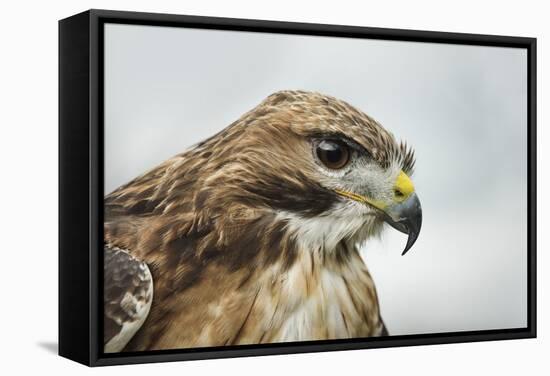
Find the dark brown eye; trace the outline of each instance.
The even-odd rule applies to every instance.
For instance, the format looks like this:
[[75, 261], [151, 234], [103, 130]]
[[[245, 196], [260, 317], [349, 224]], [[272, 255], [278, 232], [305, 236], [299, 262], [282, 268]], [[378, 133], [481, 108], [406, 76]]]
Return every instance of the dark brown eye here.
[[327, 167], [331, 169], [340, 169], [346, 166], [350, 159], [350, 151], [348, 145], [343, 142], [334, 140], [323, 140], [317, 144], [316, 148], [316, 152], [317, 156], [322, 163]]

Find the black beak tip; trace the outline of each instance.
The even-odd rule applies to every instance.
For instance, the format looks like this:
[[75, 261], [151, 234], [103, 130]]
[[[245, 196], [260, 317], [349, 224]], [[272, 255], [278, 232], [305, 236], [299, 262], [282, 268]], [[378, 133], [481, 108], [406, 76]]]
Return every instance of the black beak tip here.
[[412, 247], [416, 241], [417, 237], [418, 237], [418, 233], [414, 233], [410, 232], [408, 238], [407, 243], [401, 255], [404, 256]]
[[[408, 235], [407, 243], [401, 255], [405, 255], [412, 247], [415, 243], [419, 235], [422, 224], [422, 210], [420, 202], [415, 193], [411, 197], [402, 203], [395, 205], [390, 212], [386, 212], [384, 219], [390, 225], [397, 230]], [[392, 219], [394, 218], [399, 218], [396, 220]]]
[[408, 236], [407, 243], [403, 252], [402, 251], [402, 256], [406, 254], [412, 247], [415, 243], [418, 238], [420, 231], [422, 222], [422, 218], [421, 211], [419, 211], [414, 221], [408, 223], [407, 229], [408, 231], [407, 232]]

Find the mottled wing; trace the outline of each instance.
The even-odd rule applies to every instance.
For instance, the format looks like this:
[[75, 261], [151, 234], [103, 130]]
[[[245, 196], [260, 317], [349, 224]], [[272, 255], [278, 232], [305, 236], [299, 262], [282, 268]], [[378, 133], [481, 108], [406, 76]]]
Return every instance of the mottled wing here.
[[122, 351], [126, 345], [142, 325], [149, 313], [153, 296], [153, 280], [147, 264], [137, 259], [124, 250], [118, 248], [105, 246], [104, 251], [104, 351], [108, 353]]

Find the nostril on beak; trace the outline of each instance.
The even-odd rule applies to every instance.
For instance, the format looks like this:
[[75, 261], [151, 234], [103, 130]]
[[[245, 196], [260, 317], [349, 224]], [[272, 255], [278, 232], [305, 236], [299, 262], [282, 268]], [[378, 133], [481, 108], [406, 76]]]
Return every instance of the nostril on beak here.
[[395, 197], [398, 198], [403, 198], [405, 196], [404, 193], [397, 189], [395, 189], [394, 192]]
[[410, 196], [415, 191], [413, 183], [410, 179], [405, 173], [401, 171], [397, 177], [393, 186], [394, 198], [395, 201], [400, 202], [404, 200]]

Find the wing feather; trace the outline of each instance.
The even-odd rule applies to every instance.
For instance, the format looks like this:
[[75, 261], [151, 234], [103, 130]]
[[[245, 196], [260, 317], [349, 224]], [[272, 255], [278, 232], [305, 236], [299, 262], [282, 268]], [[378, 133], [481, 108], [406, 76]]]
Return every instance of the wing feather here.
[[104, 246], [104, 352], [109, 353], [122, 351], [126, 345], [143, 324], [149, 313], [153, 297], [153, 280], [147, 264], [137, 259], [124, 250], [114, 247]]

